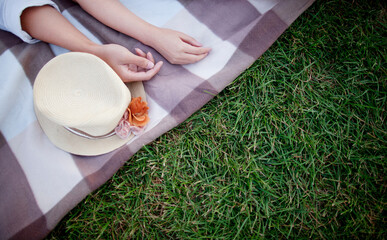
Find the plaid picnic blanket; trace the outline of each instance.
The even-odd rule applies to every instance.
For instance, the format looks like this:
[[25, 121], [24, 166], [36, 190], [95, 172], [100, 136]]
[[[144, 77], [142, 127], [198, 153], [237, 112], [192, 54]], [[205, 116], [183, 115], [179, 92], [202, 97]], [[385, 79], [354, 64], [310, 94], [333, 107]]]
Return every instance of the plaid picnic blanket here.
[[103, 184], [139, 149], [182, 122], [199, 109], [223, 89], [268, 49], [271, 45], [298, 16], [311, 5], [314, 0], [155, 0], [138, 1], [123, 0], [124, 5], [142, 18], [155, 25], [174, 29], [187, 33], [212, 49], [210, 55], [199, 63], [182, 66], [169, 64], [152, 49], [131, 38], [106, 27], [86, 13], [76, 4], [69, 0], [56, 0], [64, 16], [81, 31], [95, 42], [120, 44], [132, 50], [136, 47], [153, 53], [157, 61], [164, 60], [164, 65], [158, 75], [150, 81], [144, 83], [150, 108], [151, 121], [145, 133], [113, 152], [95, 157], [83, 157], [69, 154], [60, 150], [51, 144], [40, 128], [33, 110], [32, 88], [35, 77], [44, 64], [57, 55], [67, 52], [64, 48], [40, 42], [35, 44], [27, 44], [8, 32], [0, 31], [0, 198], [0, 239], [40, 239], [46, 236], [66, 214], [88, 194]]

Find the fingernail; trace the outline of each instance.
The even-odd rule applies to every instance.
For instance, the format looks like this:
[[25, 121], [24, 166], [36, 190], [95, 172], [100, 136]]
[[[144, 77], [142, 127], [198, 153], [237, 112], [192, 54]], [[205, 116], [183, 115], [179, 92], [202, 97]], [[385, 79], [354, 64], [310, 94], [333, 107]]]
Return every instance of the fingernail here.
[[148, 60], [147, 69], [152, 69], [154, 66], [154, 62], [153, 64], [150, 60], [149, 62]]

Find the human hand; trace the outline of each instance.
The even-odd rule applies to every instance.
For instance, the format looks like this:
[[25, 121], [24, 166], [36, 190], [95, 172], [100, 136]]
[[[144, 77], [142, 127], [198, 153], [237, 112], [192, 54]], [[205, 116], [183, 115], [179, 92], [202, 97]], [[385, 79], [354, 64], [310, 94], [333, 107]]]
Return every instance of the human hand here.
[[175, 64], [185, 64], [194, 63], [201, 60], [207, 56], [211, 49], [212, 48], [203, 47], [202, 44], [197, 41], [193, 38], [181, 32], [169, 29], [163, 28], [157, 28], [152, 40], [151, 39], [150, 45], [154, 48], [167, 59], [170, 63]]
[[100, 45], [92, 52], [96, 55], [105, 61], [120, 77], [124, 82], [141, 81], [149, 80], [158, 73], [163, 63], [161, 61], [156, 64], [154, 59], [151, 53], [146, 54], [139, 49], [136, 50], [137, 55], [133, 54], [126, 48], [122, 46], [115, 44], [106, 44], [104, 45]]

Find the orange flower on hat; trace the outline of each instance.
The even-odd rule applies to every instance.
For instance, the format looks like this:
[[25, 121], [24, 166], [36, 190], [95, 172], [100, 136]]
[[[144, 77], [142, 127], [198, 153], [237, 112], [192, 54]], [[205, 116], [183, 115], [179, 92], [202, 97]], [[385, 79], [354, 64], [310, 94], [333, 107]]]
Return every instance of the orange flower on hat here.
[[129, 105], [128, 110], [129, 114], [128, 119], [129, 124], [132, 126], [142, 127], [146, 125], [149, 121], [148, 111], [149, 107], [147, 106], [147, 102], [143, 101], [142, 101], [141, 97], [135, 97], [137, 98], [133, 98]]

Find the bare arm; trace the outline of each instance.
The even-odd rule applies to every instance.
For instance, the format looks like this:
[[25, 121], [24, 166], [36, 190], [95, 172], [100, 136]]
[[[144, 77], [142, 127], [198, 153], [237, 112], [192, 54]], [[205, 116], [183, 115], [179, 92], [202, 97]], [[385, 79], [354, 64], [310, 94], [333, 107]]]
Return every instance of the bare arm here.
[[80, 32], [66, 19], [56, 10], [52, 7], [48, 5], [38, 7], [31, 7], [24, 10], [21, 19], [22, 28], [33, 37], [37, 39], [63, 47], [71, 51], [81, 51], [90, 52], [97, 45]]
[[[26, 8], [21, 16], [21, 22], [23, 30], [30, 34], [34, 38], [63, 47], [71, 51], [87, 52], [95, 55], [99, 57], [109, 64], [124, 81], [135, 81], [148, 80], [154, 76], [159, 70], [162, 63], [158, 63], [154, 68], [154, 62], [153, 58], [149, 58], [142, 56], [137, 56], [133, 54], [127, 49], [121, 46], [112, 44], [106, 45], [100, 45], [95, 43], [90, 40], [73, 26], [67, 19], [51, 6], [45, 5], [45, 6]], [[142, 69], [152, 69], [148, 71], [137, 71], [138, 68], [133, 68], [133, 65], [141, 68]], [[131, 69], [128, 65], [132, 65]]]
[[135, 38], [143, 43], [152, 47], [162, 54], [168, 61], [174, 64], [184, 64], [196, 62], [206, 57], [211, 49], [203, 47], [200, 43], [191, 37], [183, 33], [169, 29], [159, 28], [146, 22], [134, 14], [117, 0], [75, 0], [82, 8], [104, 24], [116, 30], [134, 38]]

